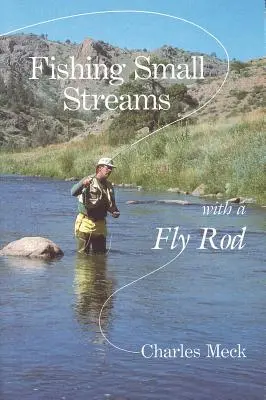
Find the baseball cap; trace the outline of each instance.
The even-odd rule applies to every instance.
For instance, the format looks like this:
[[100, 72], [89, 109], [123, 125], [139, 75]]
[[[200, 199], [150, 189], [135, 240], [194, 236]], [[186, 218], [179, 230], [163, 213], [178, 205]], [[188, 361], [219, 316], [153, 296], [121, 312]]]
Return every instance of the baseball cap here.
[[98, 161], [97, 166], [102, 165], [104, 165], [114, 168], [116, 167], [113, 165], [113, 160], [110, 158], [102, 158]]

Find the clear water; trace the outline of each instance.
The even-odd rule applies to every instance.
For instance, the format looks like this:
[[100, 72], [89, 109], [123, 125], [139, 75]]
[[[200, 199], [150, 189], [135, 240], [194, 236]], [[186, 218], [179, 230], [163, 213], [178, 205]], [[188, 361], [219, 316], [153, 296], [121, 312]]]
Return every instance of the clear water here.
[[[96, 399], [165, 400], [179, 399], [206, 400], [263, 400], [265, 393], [265, 285], [266, 281], [265, 252], [265, 210], [250, 206], [244, 216], [237, 216], [235, 212], [227, 216], [202, 216], [202, 200], [191, 198], [195, 204], [187, 206], [156, 204], [125, 205], [130, 199], [147, 200], [183, 198], [174, 194], [126, 191], [117, 191], [117, 197], [121, 215], [119, 220], [107, 219], [112, 237], [111, 248], [107, 256], [77, 257], [72, 229], [76, 211], [76, 199], [70, 196], [71, 182], [66, 182], [18, 176], [1, 176], [1, 247], [11, 241], [24, 236], [45, 236], [56, 242], [65, 252], [63, 259], [48, 263], [27, 259], [0, 257], [2, 314], [1, 323], [1, 391], [3, 399], [59, 399], [92, 400]], [[191, 236], [188, 246], [178, 258], [161, 270], [117, 292], [104, 307], [101, 320], [103, 332], [114, 345], [129, 351], [139, 352], [144, 344], [156, 344], [161, 348], [200, 348], [200, 358], [145, 358], [139, 353], [125, 352], [112, 347], [101, 334], [98, 322], [100, 310], [111, 294], [123, 286], [165, 264], [177, 254], [177, 249], [173, 250], [163, 241], [163, 250], [151, 250], [155, 243], [158, 227], [179, 226], [180, 233]], [[238, 234], [243, 226], [248, 226], [245, 238], [246, 246], [241, 250], [198, 250], [202, 235], [202, 227], [217, 227], [220, 236], [227, 233]], [[206, 358], [206, 343], [219, 344], [230, 349], [239, 343], [246, 349], [246, 358]]]

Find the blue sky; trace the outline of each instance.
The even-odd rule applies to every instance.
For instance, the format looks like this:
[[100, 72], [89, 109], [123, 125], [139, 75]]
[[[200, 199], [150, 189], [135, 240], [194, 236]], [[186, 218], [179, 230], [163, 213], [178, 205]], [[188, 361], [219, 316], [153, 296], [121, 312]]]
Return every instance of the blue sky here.
[[[264, 41], [264, 0], [172, 0], [158, 1], [134, 0], [130, 2], [122, 0], [101, 0], [97, 1], [79, 0], [75, 1], [57, 0], [34, 1], [30, 0], [9, 0], [1, 10], [0, 21], [1, 33], [46, 20], [81, 13], [110, 10], [140, 10], [151, 11], [173, 15], [194, 22], [207, 30], [221, 41], [229, 53], [229, 57], [244, 60], [265, 56]], [[182, 21], [156, 15], [129, 13], [86, 16], [58, 21], [24, 30], [24, 32], [47, 33], [49, 39], [63, 41], [67, 39], [79, 43], [86, 37], [102, 40], [121, 47], [154, 49], [167, 44], [187, 50], [193, 50], [207, 53], [216, 52], [220, 58], [225, 58], [225, 53], [215, 40], [199, 29]]]

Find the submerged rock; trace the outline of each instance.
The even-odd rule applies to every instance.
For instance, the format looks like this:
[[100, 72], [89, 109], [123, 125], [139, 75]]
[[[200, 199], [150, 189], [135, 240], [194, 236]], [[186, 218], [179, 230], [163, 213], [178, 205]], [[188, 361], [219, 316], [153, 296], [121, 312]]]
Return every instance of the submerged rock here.
[[239, 197], [235, 197], [235, 198], [228, 199], [228, 202], [232, 203], [243, 204], [254, 204], [256, 203], [256, 199], [252, 198]]
[[122, 183], [118, 184], [114, 184], [112, 185], [120, 188], [130, 189], [139, 191], [143, 190], [143, 187], [139, 185], [137, 185], [133, 183]]
[[1, 250], [0, 251], [0, 255], [15, 256], [27, 257], [32, 258], [37, 258], [45, 260], [51, 260], [57, 258], [62, 257], [64, 253], [57, 245], [50, 240], [46, 238], [40, 237], [25, 237], [18, 240], [14, 241], [10, 243]]
[[127, 203], [125, 204], [130, 204], [128, 205], [133, 204], [154, 204], [157, 202], [154, 200], [129, 200], [125, 202]]
[[174, 199], [176, 200], [165, 199], [167, 200], [159, 200], [156, 202], [160, 203], [171, 204], [186, 205], [191, 204], [187, 201], [179, 200]]
[[256, 203], [256, 199], [252, 198], [243, 198], [243, 199], [241, 198], [240, 204], [254, 204]]
[[192, 204], [186, 201], [180, 200], [173, 200], [167, 199], [165, 200], [130, 200], [125, 203], [129, 205], [132, 204], [162, 204], [160, 203], [166, 204], [170, 204], [185, 205]]

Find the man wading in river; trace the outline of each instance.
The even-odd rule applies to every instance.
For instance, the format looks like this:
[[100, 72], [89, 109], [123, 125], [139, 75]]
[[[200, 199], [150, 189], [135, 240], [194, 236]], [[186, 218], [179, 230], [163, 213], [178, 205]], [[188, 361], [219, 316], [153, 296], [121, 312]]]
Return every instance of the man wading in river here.
[[79, 213], [76, 219], [75, 226], [75, 235], [77, 239], [78, 248], [78, 252], [88, 254], [91, 250], [95, 253], [102, 253], [106, 252], [106, 236], [107, 232], [105, 219], [108, 211], [115, 218], [119, 217], [120, 213], [116, 205], [115, 200], [113, 186], [107, 179], [111, 173], [114, 167], [113, 162], [110, 158], [101, 158], [96, 167], [96, 174], [91, 176], [86, 177], [72, 187], [71, 194], [78, 197], [78, 209]]

